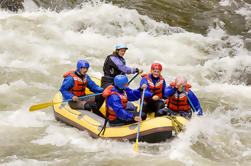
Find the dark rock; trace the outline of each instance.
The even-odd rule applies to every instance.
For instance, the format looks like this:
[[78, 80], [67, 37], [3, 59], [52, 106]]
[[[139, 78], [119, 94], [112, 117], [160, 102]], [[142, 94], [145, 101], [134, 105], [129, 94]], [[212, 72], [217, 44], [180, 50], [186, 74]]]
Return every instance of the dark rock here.
[[6, 9], [14, 12], [18, 12], [19, 9], [24, 10], [24, 7], [22, 3], [24, 0], [0, 0], [0, 8]]

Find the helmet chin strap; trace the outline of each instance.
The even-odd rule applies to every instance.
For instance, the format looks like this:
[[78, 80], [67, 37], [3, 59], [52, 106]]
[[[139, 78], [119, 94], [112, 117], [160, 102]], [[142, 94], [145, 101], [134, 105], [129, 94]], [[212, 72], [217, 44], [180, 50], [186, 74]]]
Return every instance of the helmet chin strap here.
[[125, 91], [124, 90], [124, 88], [122, 89], [118, 87], [115, 85], [116, 89], [117, 89], [121, 92]]
[[154, 80], [156, 80], [160, 78], [158, 77], [154, 77], [152, 73], [151, 75]]
[[76, 71], [76, 74], [83, 79], [85, 75], [83, 75], [79, 72]]
[[81, 73], [76, 71], [77, 74], [81, 76], [83, 75]]

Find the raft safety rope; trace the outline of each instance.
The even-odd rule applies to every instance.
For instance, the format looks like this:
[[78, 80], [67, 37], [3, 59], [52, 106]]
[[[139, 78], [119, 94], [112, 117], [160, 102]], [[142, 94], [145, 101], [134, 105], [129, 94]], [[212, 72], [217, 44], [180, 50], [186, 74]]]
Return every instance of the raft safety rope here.
[[181, 132], [183, 129], [184, 125], [180, 122], [179, 122], [175, 116], [167, 116], [167, 118], [171, 120], [172, 124], [173, 127], [176, 135], [180, 134], [178, 133]]

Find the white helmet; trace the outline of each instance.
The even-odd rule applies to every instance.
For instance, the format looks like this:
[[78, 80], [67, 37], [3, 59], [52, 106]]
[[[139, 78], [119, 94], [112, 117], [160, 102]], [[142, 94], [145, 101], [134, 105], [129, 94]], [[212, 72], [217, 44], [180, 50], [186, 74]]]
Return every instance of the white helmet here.
[[175, 84], [177, 85], [181, 85], [185, 86], [187, 84], [187, 80], [185, 76], [181, 75], [179, 76], [177, 76], [175, 80]]

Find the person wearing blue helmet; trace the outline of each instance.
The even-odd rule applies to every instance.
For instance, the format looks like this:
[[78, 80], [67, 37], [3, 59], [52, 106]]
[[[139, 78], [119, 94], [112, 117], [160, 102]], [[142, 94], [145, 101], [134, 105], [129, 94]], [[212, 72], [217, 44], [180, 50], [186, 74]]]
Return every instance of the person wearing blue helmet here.
[[[120, 43], [115, 46], [115, 50], [112, 54], [107, 56], [104, 63], [103, 68], [104, 75], [101, 79], [101, 87], [105, 89], [107, 87], [114, 84], [114, 79], [116, 76], [121, 74], [121, 75], [138, 73], [142, 73], [143, 71], [142, 69], [136, 68], [132, 68], [127, 66], [124, 57], [125, 54], [128, 49], [127, 45], [124, 43]], [[101, 107], [104, 101], [104, 98], [101, 96], [96, 96], [96, 102], [99, 108]]]
[[95, 97], [91, 97], [82, 99], [79, 99], [78, 97], [87, 95], [85, 93], [86, 86], [91, 92], [98, 93], [99, 93], [103, 92], [103, 88], [100, 87], [93, 81], [92, 80], [87, 73], [88, 70], [90, 66], [88, 62], [84, 60], [79, 60], [77, 63], [76, 70], [70, 71], [63, 75], [64, 79], [61, 87], [60, 90], [65, 100], [71, 99], [74, 101], [69, 101], [68, 103], [71, 108], [76, 109], [93, 110], [93, 112], [101, 116], [103, 116], [99, 111], [96, 106], [95, 101]]
[[141, 119], [138, 114], [137, 109], [133, 104], [128, 102], [129, 101], [135, 101], [141, 98], [141, 89], [145, 88], [148, 86], [146, 84], [142, 85], [142, 87], [135, 90], [133, 90], [128, 87], [127, 88], [128, 82], [128, 78], [124, 75], [117, 75], [114, 79], [114, 85], [111, 85], [106, 88], [103, 92], [103, 97], [105, 97], [106, 101], [106, 116], [111, 126], [120, 125], [124, 125], [136, 122], [140, 122], [145, 119], [146, 119], [146, 116], [143, 112], [142, 117]]

